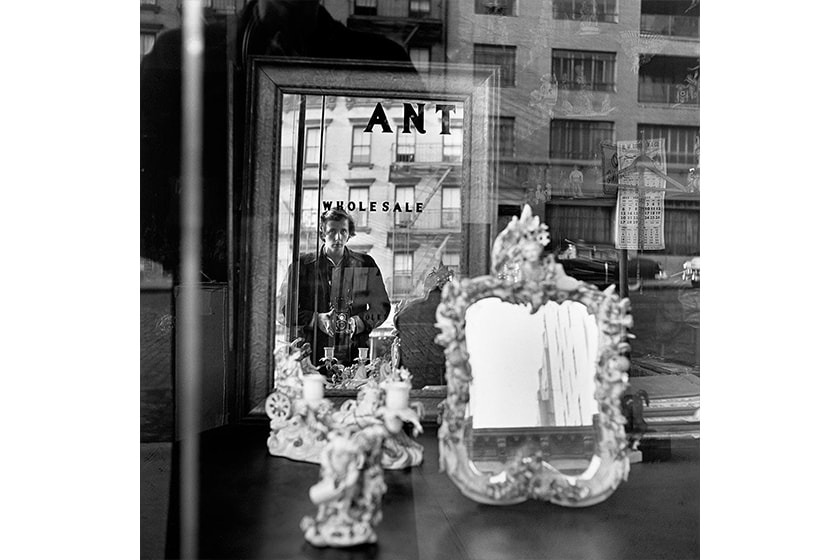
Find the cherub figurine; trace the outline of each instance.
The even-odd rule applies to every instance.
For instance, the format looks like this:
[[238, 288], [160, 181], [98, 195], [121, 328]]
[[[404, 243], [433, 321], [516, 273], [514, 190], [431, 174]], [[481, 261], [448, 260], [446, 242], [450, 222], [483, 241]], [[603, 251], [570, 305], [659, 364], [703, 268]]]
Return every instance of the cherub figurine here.
[[374, 425], [353, 434], [335, 432], [330, 434], [330, 440], [324, 449], [321, 458], [321, 480], [310, 489], [310, 498], [318, 507], [316, 517], [307, 516], [302, 519], [301, 528], [307, 541], [316, 546], [350, 546], [377, 542], [377, 536], [373, 529], [381, 520], [381, 501], [386, 488], [382, 468], [380, 464], [382, 439], [387, 435], [382, 425]]

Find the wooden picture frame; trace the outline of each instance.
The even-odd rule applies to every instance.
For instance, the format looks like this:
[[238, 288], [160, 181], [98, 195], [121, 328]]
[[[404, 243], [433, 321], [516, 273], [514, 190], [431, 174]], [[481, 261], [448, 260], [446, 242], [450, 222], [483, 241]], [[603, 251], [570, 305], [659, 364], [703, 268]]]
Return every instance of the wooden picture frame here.
[[[277, 274], [278, 217], [280, 212], [278, 185], [284, 94], [324, 96], [325, 103], [332, 96], [354, 96], [394, 102], [431, 103], [462, 102], [464, 109], [463, 172], [461, 262], [466, 263], [465, 275], [487, 274], [490, 264], [490, 246], [494, 233], [497, 194], [492, 178], [496, 158], [494, 132], [489, 120], [497, 111], [498, 71], [462, 65], [433, 65], [428, 73], [418, 74], [411, 65], [402, 64], [265, 57], [249, 58], [247, 128], [245, 143], [244, 182], [246, 192], [241, 223], [237, 300], [237, 381], [234, 411], [234, 422], [264, 419], [263, 402], [273, 386]], [[302, 191], [299, 176], [292, 210], [296, 239], [299, 239]]]

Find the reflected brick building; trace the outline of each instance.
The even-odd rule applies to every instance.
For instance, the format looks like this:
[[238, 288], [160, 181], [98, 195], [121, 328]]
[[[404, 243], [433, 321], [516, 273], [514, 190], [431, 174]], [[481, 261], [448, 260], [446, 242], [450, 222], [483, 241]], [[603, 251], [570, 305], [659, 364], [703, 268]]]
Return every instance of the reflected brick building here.
[[500, 150], [498, 173], [500, 216], [516, 214], [523, 201], [533, 204], [551, 227], [552, 238], [567, 238], [606, 248], [613, 245], [612, 232], [615, 207], [615, 195], [605, 196], [601, 168], [600, 142], [664, 137], [669, 177], [686, 187], [684, 192], [669, 188], [666, 198], [666, 256], [699, 255], [699, 139], [699, 1], [608, 0], [464, 0], [447, 3], [447, 61], [499, 65], [502, 97], [497, 127]]

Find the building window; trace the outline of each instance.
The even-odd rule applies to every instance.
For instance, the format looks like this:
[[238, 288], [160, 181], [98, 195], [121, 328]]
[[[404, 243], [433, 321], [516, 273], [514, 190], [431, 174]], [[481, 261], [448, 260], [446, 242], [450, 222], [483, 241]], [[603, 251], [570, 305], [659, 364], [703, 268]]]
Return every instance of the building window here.
[[666, 164], [689, 165], [696, 165], [699, 157], [699, 137], [700, 127], [645, 124], [639, 123], [637, 129], [637, 137], [641, 140], [647, 140], [659, 138], [665, 138]]
[[576, 90], [589, 89], [597, 91], [616, 91], [616, 53], [588, 51], [553, 49], [552, 54], [552, 73], [561, 89]]
[[352, 208], [356, 209], [351, 211], [357, 227], [368, 227], [369, 203], [369, 186], [363, 187], [350, 187], [347, 206], [349, 211], [351, 206], [349, 202], [353, 203]]
[[499, 155], [503, 157], [512, 157], [515, 155], [514, 144], [514, 117], [495, 117], [494, 122], [496, 132], [496, 136], [499, 147]]
[[639, 71], [638, 102], [699, 105], [699, 95], [700, 63], [699, 58], [657, 55], [651, 56], [648, 63], [640, 65]]
[[474, 44], [474, 64], [497, 66], [500, 68], [500, 85], [503, 87], [515, 87], [515, 70], [516, 50], [516, 46], [489, 45], [482, 44]]
[[463, 129], [460, 127], [453, 127], [450, 128], [450, 135], [442, 135], [443, 141], [443, 162], [460, 162], [462, 157], [463, 133]]
[[508, 16], [515, 16], [515, 0], [475, 0], [475, 14]]
[[364, 126], [353, 127], [352, 138], [351, 163], [370, 163], [371, 143], [372, 134], [364, 132]]
[[442, 206], [441, 227], [459, 229], [461, 222], [461, 205], [460, 188], [456, 187], [444, 187], [442, 190]]
[[409, 0], [409, 17], [426, 17], [430, 14], [431, 0]]
[[377, 15], [377, 0], [355, 0], [354, 13], [356, 15]]
[[553, 16], [556, 19], [577, 20], [582, 21], [618, 23], [618, 19], [617, 0], [552, 0]]
[[430, 48], [426, 47], [409, 47], [409, 55], [413, 64], [418, 72], [424, 73], [428, 73], [430, 66]]
[[410, 222], [415, 215], [414, 212], [405, 212], [406, 207], [410, 205], [414, 211], [415, 203], [415, 186], [398, 186], [395, 190], [395, 197], [394, 204], [399, 203], [403, 211], [404, 212], [394, 212], [396, 219], [396, 223], [403, 224]]
[[412, 288], [413, 264], [413, 253], [409, 252], [394, 252], [394, 259], [393, 290], [394, 294], [406, 294], [411, 292]]
[[614, 139], [614, 123], [607, 121], [593, 121], [554, 119], [551, 121], [550, 140], [550, 157], [560, 159], [587, 160], [595, 160], [601, 157], [600, 143], [604, 141], [612, 143]]
[[320, 153], [321, 131], [319, 127], [307, 127], [306, 130], [305, 140], [306, 144], [305, 149], [305, 158], [304, 163], [308, 166], [315, 166], [319, 165], [320, 159]]
[[155, 43], [156, 37], [156, 33], [152, 32], [140, 32], [140, 59], [151, 51]]
[[641, 21], [640, 32], [668, 36], [699, 38], [700, 30], [700, 2], [689, 0], [670, 0], [666, 1], [660, 0], [641, 0]]
[[460, 274], [460, 253], [444, 253], [442, 257], [443, 265], [450, 269], [457, 278]]
[[318, 229], [318, 196], [319, 192], [317, 188], [304, 188], [302, 192], [302, 216], [301, 225], [303, 229]]
[[404, 135], [399, 133], [397, 134], [396, 157], [396, 162], [415, 162], [416, 144], [416, 139], [414, 134], [408, 135]]

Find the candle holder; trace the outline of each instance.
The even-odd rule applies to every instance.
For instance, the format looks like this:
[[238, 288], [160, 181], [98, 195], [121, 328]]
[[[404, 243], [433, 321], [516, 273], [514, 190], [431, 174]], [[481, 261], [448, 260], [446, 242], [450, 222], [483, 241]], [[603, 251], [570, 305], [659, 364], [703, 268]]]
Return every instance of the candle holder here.
[[306, 357], [306, 348], [296, 341], [286, 346], [279, 346], [275, 354], [276, 373], [274, 390], [266, 399], [265, 410], [270, 419], [270, 433], [266, 443], [270, 454], [300, 461], [317, 462], [327, 440], [326, 436], [332, 423], [330, 416], [334, 411], [332, 403], [323, 396], [324, 379]]
[[[373, 376], [360, 388], [355, 401], [351, 400], [345, 401], [333, 418], [339, 426], [354, 426], [360, 429], [378, 423], [384, 423], [391, 433], [382, 443], [383, 449], [382, 466], [388, 470], [396, 470], [419, 465], [423, 462], [423, 446], [415, 441], [400, 429], [404, 421], [412, 424], [412, 436], [416, 437], [423, 431], [420, 422], [423, 412], [422, 404], [418, 402], [408, 404], [407, 390], [404, 401], [402, 394], [403, 388], [400, 384], [407, 383], [397, 378], [401, 374], [411, 377], [407, 370], [400, 368], [402, 371], [380, 381], [380, 376]], [[381, 369], [387, 372], [390, 367], [386, 364]]]
[[383, 406], [376, 407], [380, 395], [369, 388], [364, 392], [374, 413], [361, 422], [345, 425], [330, 432], [328, 442], [321, 455], [320, 481], [309, 489], [310, 500], [318, 507], [316, 516], [305, 516], [302, 520], [300, 526], [306, 540], [312, 545], [320, 547], [345, 547], [378, 542], [374, 528], [382, 519], [381, 502], [387, 488], [384, 479], [385, 442], [402, 430], [401, 416], [387, 415]]

